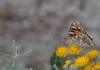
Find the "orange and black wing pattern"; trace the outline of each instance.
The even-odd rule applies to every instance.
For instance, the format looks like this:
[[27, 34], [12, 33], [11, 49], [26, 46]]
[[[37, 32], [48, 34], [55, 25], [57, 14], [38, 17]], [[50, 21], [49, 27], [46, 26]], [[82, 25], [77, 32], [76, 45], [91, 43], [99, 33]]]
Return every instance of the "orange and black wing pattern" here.
[[[87, 33], [84, 29], [82, 25], [79, 21], [74, 20], [69, 26], [69, 32], [68, 37], [73, 39], [77, 41], [82, 41], [80, 42], [85, 43], [92, 48], [94, 47], [95, 43], [94, 44], [93, 40]], [[65, 38], [66, 40], [68, 39], [66, 38]]]

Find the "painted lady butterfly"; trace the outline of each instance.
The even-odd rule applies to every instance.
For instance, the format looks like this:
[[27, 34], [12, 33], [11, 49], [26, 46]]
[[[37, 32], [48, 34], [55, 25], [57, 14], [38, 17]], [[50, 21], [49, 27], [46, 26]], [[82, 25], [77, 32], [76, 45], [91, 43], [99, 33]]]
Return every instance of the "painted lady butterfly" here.
[[85, 48], [87, 47], [94, 48], [95, 44], [93, 41], [93, 40], [87, 33], [87, 31], [86, 33], [82, 25], [79, 21], [74, 20], [70, 25], [69, 28], [69, 33], [67, 37], [63, 39], [67, 40], [67, 42], [70, 42], [72, 44], [78, 45], [82, 47], [86, 47]]

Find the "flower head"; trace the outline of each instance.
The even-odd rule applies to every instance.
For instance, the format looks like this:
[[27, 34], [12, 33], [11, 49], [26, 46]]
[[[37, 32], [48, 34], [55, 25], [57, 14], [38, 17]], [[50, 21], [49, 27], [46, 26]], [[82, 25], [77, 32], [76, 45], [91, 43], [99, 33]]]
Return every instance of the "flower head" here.
[[72, 61], [71, 60], [67, 60], [64, 62], [70, 64]]
[[94, 66], [94, 67], [96, 70], [100, 69], [100, 63], [96, 63]]
[[68, 65], [73, 61], [69, 60], [66, 60], [64, 66], [63, 64], [63, 69], [66, 69], [67, 68], [67, 64]]
[[93, 50], [89, 52], [86, 54], [86, 58], [87, 57], [91, 59], [96, 58], [98, 55], [99, 57], [100, 52], [96, 50]]
[[57, 56], [62, 57], [66, 57], [69, 53], [68, 52], [68, 48], [64, 47], [66, 46], [60, 46], [62, 47], [57, 48], [56, 53]]
[[78, 46], [73, 45], [69, 47], [69, 54], [74, 55], [78, 55], [82, 52], [82, 48], [81, 48]]
[[84, 67], [84, 70], [95, 70], [93, 66], [92, 65], [88, 65]]
[[89, 64], [90, 61], [88, 57], [83, 56], [78, 58], [75, 60], [75, 65], [79, 67], [85, 66], [85, 65]]

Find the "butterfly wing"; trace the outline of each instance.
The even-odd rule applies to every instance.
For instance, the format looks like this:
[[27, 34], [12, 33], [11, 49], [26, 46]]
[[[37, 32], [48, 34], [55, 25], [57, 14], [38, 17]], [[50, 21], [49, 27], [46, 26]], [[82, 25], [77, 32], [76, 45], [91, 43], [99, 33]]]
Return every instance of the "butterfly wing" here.
[[68, 39], [66, 40], [71, 39], [73, 41], [71, 42], [77, 43], [82, 46], [85, 47], [89, 47], [94, 48], [95, 43], [94, 43], [92, 39], [87, 33], [87, 31], [86, 33], [82, 25], [79, 21], [74, 20], [70, 25], [69, 28], [69, 37], [65, 39]]

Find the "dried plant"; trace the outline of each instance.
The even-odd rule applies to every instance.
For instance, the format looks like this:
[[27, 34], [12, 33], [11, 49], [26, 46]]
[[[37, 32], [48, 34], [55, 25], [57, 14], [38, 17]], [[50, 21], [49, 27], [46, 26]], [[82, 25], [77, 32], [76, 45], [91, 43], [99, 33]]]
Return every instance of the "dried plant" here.
[[26, 55], [27, 55], [33, 51], [31, 50], [27, 51], [23, 53], [21, 53], [21, 48], [23, 48], [19, 45], [20, 46], [16, 46], [15, 41], [14, 39], [12, 44], [14, 45], [12, 45], [15, 50], [14, 55], [7, 55], [6, 53], [4, 58], [7, 62], [6, 65], [1, 68], [0, 69], [3, 70], [31, 70], [33, 69], [28, 69], [24, 68], [24, 67], [21, 63], [20, 61], [21, 57], [25, 56]]

